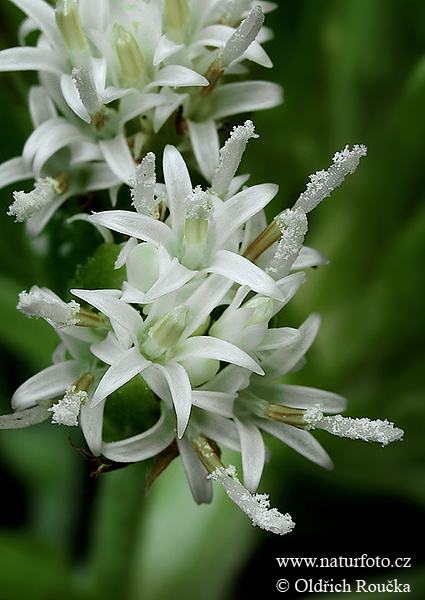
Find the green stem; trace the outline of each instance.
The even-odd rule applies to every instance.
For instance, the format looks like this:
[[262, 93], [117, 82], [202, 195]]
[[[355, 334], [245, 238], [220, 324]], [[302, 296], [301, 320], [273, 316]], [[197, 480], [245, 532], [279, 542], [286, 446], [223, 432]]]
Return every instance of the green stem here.
[[88, 566], [87, 581], [88, 598], [92, 599], [99, 598], [103, 600], [114, 599], [126, 600], [130, 597], [135, 558], [134, 555], [140, 530], [140, 524], [143, 511], [143, 501], [145, 496], [146, 476], [146, 470], [150, 463], [145, 461], [144, 463], [133, 464], [122, 469], [100, 475], [98, 482], [97, 499], [92, 517], [93, 526], [92, 539], [87, 562]]

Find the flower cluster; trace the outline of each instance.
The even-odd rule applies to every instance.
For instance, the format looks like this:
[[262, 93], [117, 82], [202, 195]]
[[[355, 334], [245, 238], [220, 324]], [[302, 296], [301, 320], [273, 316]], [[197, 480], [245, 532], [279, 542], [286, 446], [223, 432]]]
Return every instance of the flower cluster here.
[[[49, 290], [37, 288], [21, 293], [18, 308], [28, 316], [44, 317], [56, 329], [62, 341], [54, 357], [54, 365], [31, 378], [16, 391], [11, 402], [19, 419], [45, 405], [44, 419], [53, 411], [53, 422], [76, 426], [78, 418], [91, 454], [121, 463], [180, 455], [196, 502], [210, 502], [213, 480], [220, 482], [232, 499], [252, 518], [254, 524], [282, 535], [292, 529], [292, 519], [269, 507], [267, 498], [256, 495], [267, 453], [262, 431], [279, 438], [311, 460], [329, 469], [332, 461], [308, 430], [318, 427], [339, 435], [386, 443], [401, 438], [402, 432], [390, 423], [349, 419], [338, 414], [345, 409], [346, 401], [336, 394], [277, 382], [302, 362], [319, 329], [320, 317], [313, 313], [298, 329], [272, 326], [273, 318], [296, 292], [305, 278], [301, 269], [323, 263], [323, 255], [302, 245], [307, 227], [306, 213], [315, 206], [356, 167], [366, 149], [359, 145], [336, 154], [331, 168], [315, 175], [292, 209], [287, 209], [267, 226], [263, 209], [277, 193], [277, 186], [268, 183], [240, 189], [246, 178], [235, 173], [247, 141], [255, 135], [251, 121], [235, 128], [216, 158], [217, 165], [208, 188], [193, 187], [189, 172], [179, 151], [173, 145], [165, 148], [162, 167], [164, 183], [156, 183], [155, 156], [149, 152], [133, 172], [131, 194], [134, 210], [112, 210], [94, 214], [88, 218], [97, 227], [105, 227], [128, 240], [120, 244], [115, 268], [126, 268], [121, 289], [72, 289], [72, 293], [85, 307], [73, 300], [66, 304]], [[154, 398], [156, 421], [148, 429], [142, 420], [140, 431], [112, 439], [105, 439], [106, 424], [115, 393], [136, 381], [149, 389]], [[241, 453], [244, 485], [240, 483], [232, 467], [226, 468], [219, 458], [218, 444]], [[133, 406], [135, 423], [143, 407]]]
[[[27, 232], [37, 236], [55, 210], [70, 196], [109, 188], [113, 208], [72, 216], [87, 221], [102, 234], [108, 252], [114, 256], [115, 268], [109, 271], [101, 263], [106, 287], [98, 289], [77, 282], [66, 302], [49, 289], [36, 286], [20, 294], [17, 308], [26, 316], [46, 319], [61, 338], [51, 365], [24, 382], [12, 396], [13, 414], [0, 417], [0, 428], [24, 427], [49, 419], [57, 425], [80, 426], [90, 452], [105, 471], [111, 463], [125, 464], [154, 458], [149, 487], [170, 461], [180, 455], [195, 502], [211, 502], [213, 481], [222, 484], [230, 498], [250, 517], [254, 525], [281, 535], [295, 526], [290, 516], [270, 507], [268, 496], [256, 493], [267, 457], [266, 436], [275, 436], [315, 463], [331, 469], [331, 459], [310, 431], [319, 428], [342, 437], [388, 444], [404, 434], [390, 422], [343, 417], [347, 401], [335, 393], [284, 383], [284, 375], [301, 367], [320, 326], [320, 316], [313, 312], [299, 328], [279, 326], [279, 314], [305, 280], [304, 270], [327, 262], [321, 253], [304, 245], [309, 213], [356, 169], [367, 148], [359, 144], [336, 153], [330, 167], [314, 174], [292, 208], [285, 209], [268, 224], [264, 210], [279, 190], [275, 184], [246, 185], [249, 176], [236, 174], [247, 142], [257, 137], [251, 120], [233, 128], [221, 149], [218, 134], [219, 121], [228, 115], [275, 106], [281, 101], [280, 87], [269, 82], [237, 81], [247, 59], [267, 67], [272, 66], [261, 45], [271, 34], [263, 25], [264, 13], [273, 8], [273, 3], [247, 0], [95, 0], [58, 0], [55, 10], [43, 0], [13, 0], [28, 16], [20, 28], [21, 43], [32, 30], [41, 30], [36, 47], [21, 46], [0, 52], [0, 70], [29, 69], [38, 71], [40, 83], [29, 92], [29, 106], [34, 126], [21, 155], [0, 166], [1, 186], [27, 178], [36, 179], [33, 192], [16, 191], [8, 214], [27, 224]], [[221, 445], [241, 455], [243, 485], [232, 465], [225, 466], [220, 457]], [[128, 202], [124, 209], [116, 209], [117, 190], [124, 184]], [[188, 165], [194, 163], [201, 184], [195, 185]], [[181, 153], [191, 149], [190, 163]]]
[[[247, 0], [133, 0], [127, 1], [59, 0], [55, 9], [44, 0], [11, 0], [28, 15], [19, 32], [20, 46], [0, 51], [0, 71], [36, 70], [40, 83], [30, 88], [28, 102], [34, 130], [27, 140], [21, 156], [12, 159], [0, 166], [0, 186], [26, 179], [35, 179], [34, 191], [17, 193], [8, 213], [20, 221], [27, 221], [28, 233], [38, 235], [57, 208], [69, 197], [91, 191], [107, 189], [114, 206], [119, 185], [129, 183], [134, 164], [150, 150], [159, 149], [171, 141], [193, 151], [200, 171], [208, 180], [214, 169], [208, 157], [218, 149], [218, 128], [223, 119], [239, 113], [273, 107], [282, 102], [281, 87], [273, 82], [242, 80], [248, 60], [268, 68], [273, 65], [262, 46], [271, 36], [271, 31], [263, 27], [264, 13], [275, 7], [272, 3]], [[25, 40], [34, 29], [40, 31], [36, 46], [25, 46]]]

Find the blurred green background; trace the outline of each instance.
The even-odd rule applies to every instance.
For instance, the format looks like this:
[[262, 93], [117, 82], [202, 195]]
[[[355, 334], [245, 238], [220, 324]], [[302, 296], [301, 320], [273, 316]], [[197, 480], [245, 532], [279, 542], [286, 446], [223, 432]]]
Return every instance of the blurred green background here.
[[[335, 470], [326, 472], [276, 441], [270, 439], [271, 459], [258, 491], [270, 493], [272, 505], [291, 514], [298, 526], [283, 539], [256, 529], [217, 486], [212, 505], [197, 507], [191, 498], [181, 465], [176, 460], [144, 498], [144, 465], [135, 465], [93, 480], [89, 475], [91, 466], [67, 441], [83, 442], [73, 430], [43, 424], [27, 430], [0, 432], [2, 500], [0, 540], [0, 600], [106, 599], [119, 597], [131, 600], [236, 600], [258, 597], [277, 598], [276, 580], [285, 576], [292, 585], [285, 598], [305, 597], [293, 590], [296, 578], [378, 582], [394, 579], [411, 584], [411, 600], [422, 600], [425, 583], [425, 551], [419, 537], [424, 530], [425, 484], [423, 425], [425, 418], [424, 376], [425, 208], [425, 3], [420, 0], [300, 0], [283, 2], [266, 18], [276, 37], [266, 46], [275, 68], [255, 71], [256, 76], [283, 84], [286, 102], [278, 108], [251, 116], [261, 137], [249, 143], [240, 172], [252, 172], [250, 183], [277, 182], [281, 188], [269, 216], [293, 203], [314, 171], [330, 166], [332, 155], [347, 144], [366, 143], [369, 152], [353, 175], [309, 216], [310, 227], [306, 243], [322, 251], [331, 263], [308, 273], [307, 281], [282, 315], [286, 325], [297, 326], [314, 310], [322, 314], [323, 324], [303, 370], [286, 379], [290, 382], [331, 390], [349, 398], [348, 415], [390, 419], [405, 430], [405, 441], [386, 447], [341, 439], [320, 432], [316, 434], [334, 460]], [[48, 285], [61, 294], [68, 260], [82, 260], [87, 249], [82, 242], [84, 227], [73, 238], [73, 253], [61, 254], [64, 242], [50, 227], [47, 249], [27, 239], [21, 226], [5, 215], [13, 189], [1, 190], [0, 245], [1, 262], [0, 287], [1, 413], [10, 412], [10, 395], [23, 380], [49, 364], [57, 339], [46, 323], [27, 319], [15, 311], [18, 293], [34, 284]], [[31, 127], [23, 98], [34, 74], [1, 74], [0, 161], [19, 154]], [[412, 557], [410, 569], [279, 569], [275, 557], [357, 557], [365, 553], [370, 557]], [[1, 48], [15, 45], [20, 12], [4, 0], [0, 6]], [[229, 452], [224, 460], [238, 462]]]

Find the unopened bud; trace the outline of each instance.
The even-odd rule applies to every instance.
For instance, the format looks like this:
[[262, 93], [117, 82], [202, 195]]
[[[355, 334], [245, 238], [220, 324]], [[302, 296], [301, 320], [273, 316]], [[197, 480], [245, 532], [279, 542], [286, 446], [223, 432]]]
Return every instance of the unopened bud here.
[[138, 44], [134, 37], [128, 28], [117, 23], [113, 26], [112, 35], [112, 42], [114, 47], [122, 69], [123, 75], [130, 80], [134, 80], [138, 79], [144, 69], [145, 63], [144, 59]]
[[76, 4], [75, 0], [59, 0], [55, 10], [56, 23], [63, 39], [69, 51], [73, 53], [76, 52], [84, 52], [87, 47], [87, 40], [83, 30], [77, 4]]

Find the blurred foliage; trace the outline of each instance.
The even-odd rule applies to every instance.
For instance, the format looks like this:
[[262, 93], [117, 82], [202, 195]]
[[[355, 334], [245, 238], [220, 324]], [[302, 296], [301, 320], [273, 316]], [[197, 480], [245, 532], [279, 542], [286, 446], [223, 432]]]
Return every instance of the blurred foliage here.
[[[285, 90], [284, 106], [252, 116], [260, 138], [249, 143], [240, 172], [252, 172], [250, 183], [277, 182], [281, 190], [270, 207], [270, 216], [293, 203], [314, 171], [330, 166], [332, 155], [348, 144], [365, 143], [369, 151], [354, 174], [311, 214], [307, 244], [323, 251], [331, 263], [308, 273], [307, 281], [283, 313], [285, 323], [296, 327], [314, 310], [323, 316], [322, 328], [303, 370], [288, 377], [286, 381], [335, 391], [349, 398], [348, 415], [390, 419], [405, 430], [405, 440], [387, 448], [316, 434], [335, 461], [334, 471], [326, 472], [271, 439], [272, 456], [259, 490], [271, 493], [272, 504], [293, 515], [298, 527], [282, 539], [252, 528], [247, 518], [216, 488], [213, 505], [198, 507], [192, 502], [181, 465], [176, 460], [142, 501], [145, 476], [140, 464], [91, 480], [89, 464], [66, 442], [68, 433], [76, 444], [84, 445], [78, 433], [44, 424], [27, 431], [0, 432], [0, 452], [4, 493], [0, 540], [0, 600], [126, 597], [132, 600], [162, 600], [175, 599], [233, 600], [253, 598], [260, 588], [266, 598], [279, 597], [274, 585], [279, 578], [317, 577], [384, 582], [396, 578], [411, 585], [411, 600], [423, 598], [425, 553], [422, 545], [413, 545], [414, 534], [424, 529], [425, 477], [423, 430], [425, 407], [423, 377], [424, 353], [425, 166], [425, 4], [419, 0], [304, 0], [282, 3], [266, 20], [276, 34], [267, 49], [276, 66], [268, 72], [258, 69], [257, 76], [280, 82]], [[8, 413], [10, 397], [17, 385], [49, 363], [57, 339], [45, 322], [30, 321], [15, 311], [18, 292], [33, 285], [50, 285], [58, 294], [66, 289], [67, 259], [83, 264], [92, 249], [84, 247], [85, 224], [72, 223], [72, 252], [55, 236], [54, 222], [42, 244], [27, 240], [23, 227], [4, 215], [0, 220], [0, 292], [1, 410]], [[0, 79], [2, 103], [0, 161], [19, 154], [30, 128], [24, 100], [32, 74], [4, 74]], [[276, 556], [360, 556], [364, 553], [386, 557], [412, 556], [411, 570], [292, 570], [285, 574], [276, 565]], [[7, 2], [1, 4], [1, 47], [14, 45], [19, 12]], [[10, 203], [11, 189], [1, 190], [3, 215]], [[304, 596], [291, 590], [285, 598]]]

